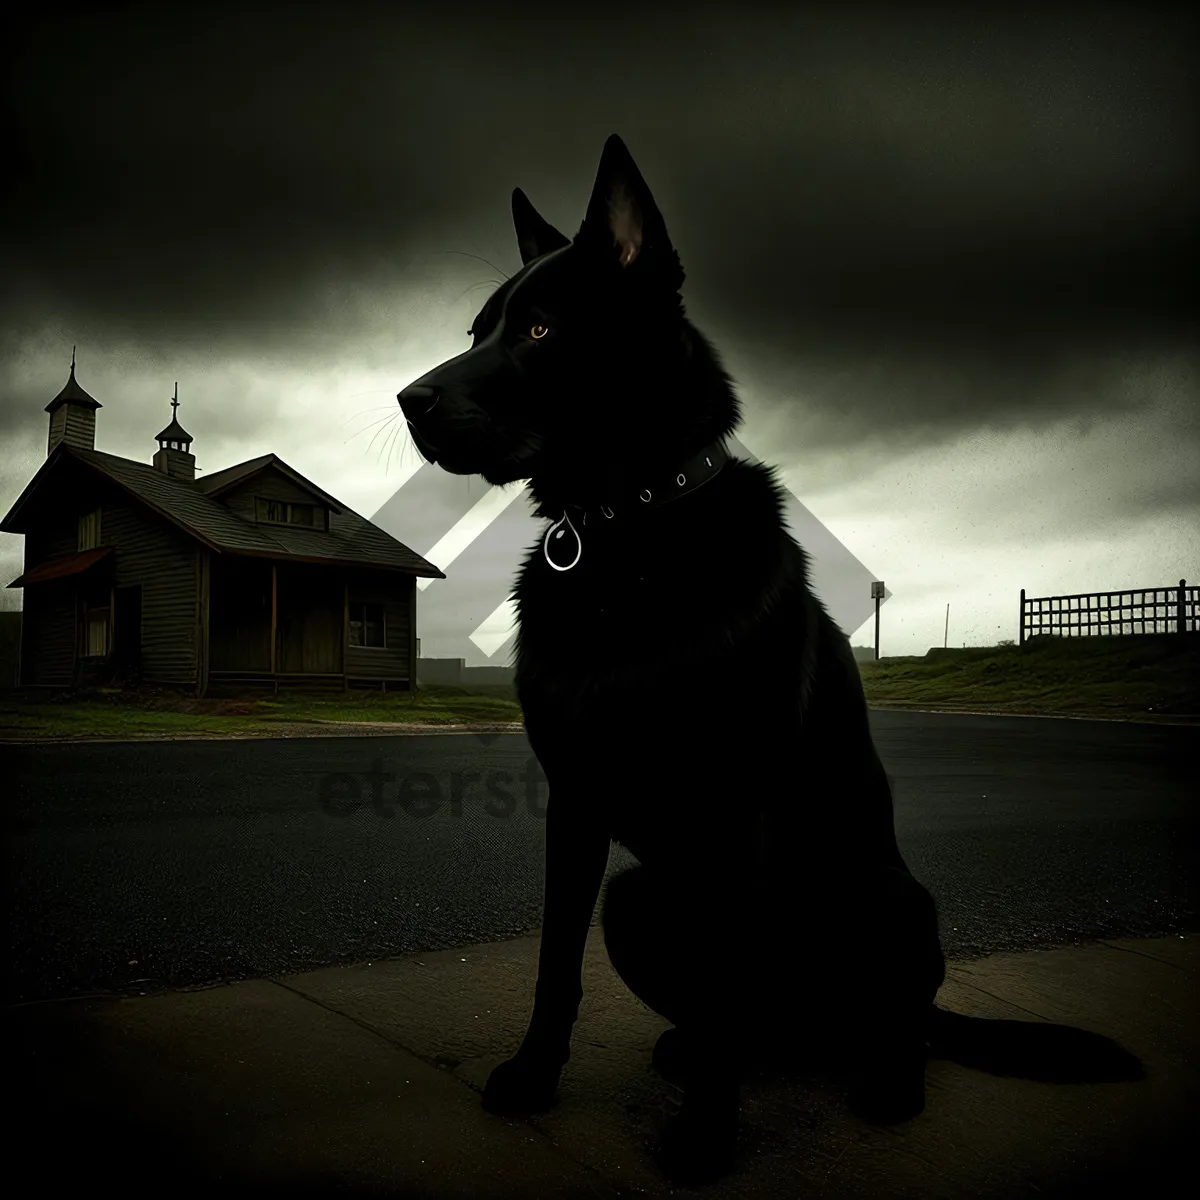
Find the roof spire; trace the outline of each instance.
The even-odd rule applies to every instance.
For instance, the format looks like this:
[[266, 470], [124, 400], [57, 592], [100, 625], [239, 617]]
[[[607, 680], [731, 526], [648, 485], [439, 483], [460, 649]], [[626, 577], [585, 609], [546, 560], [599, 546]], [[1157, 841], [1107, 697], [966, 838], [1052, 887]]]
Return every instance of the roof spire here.
[[73, 345], [69, 377], [62, 389], [54, 399], [46, 406], [45, 411], [52, 414], [65, 403], [72, 403], [85, 406], [93, 410], [101, 407], [100, 403], [88, 394], [79, 384], [75, 377], [76, 365], [76, 347]]
[[178, 443], [174, 448], [190, 452], [191, 435], [178, 423], [177, 411], [180, 403], [178, 399], [178, 383], [176, 380], [173, 396], [170, 401], [172, 409], [172, 417], [168, 426], [156, 436], [161, 448], [167, 448], [167, 443]]

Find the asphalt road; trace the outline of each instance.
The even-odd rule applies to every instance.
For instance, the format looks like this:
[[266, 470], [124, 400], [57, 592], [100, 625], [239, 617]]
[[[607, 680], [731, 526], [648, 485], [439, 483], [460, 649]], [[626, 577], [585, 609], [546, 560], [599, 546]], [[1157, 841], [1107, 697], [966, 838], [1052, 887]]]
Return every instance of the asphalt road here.
[[[544, 786], [523, 735], [471, 735], [0, 747], [10, 924], [6, 1001], [17, 1002], [105, 990], [136, 991], [290, 972], [500, 939], [535, 929], [540, 922]], [[871, 718], [882, 759], [895, 780], [897, 829], [902, 851], [939, 904], [945, 950], [950, 958], [1116, 937], [1197, 932], [1197, 782], [1194, 729], [1083, 721], [874, 712]], [[609, 871], [633, 861], [617, 847]]]

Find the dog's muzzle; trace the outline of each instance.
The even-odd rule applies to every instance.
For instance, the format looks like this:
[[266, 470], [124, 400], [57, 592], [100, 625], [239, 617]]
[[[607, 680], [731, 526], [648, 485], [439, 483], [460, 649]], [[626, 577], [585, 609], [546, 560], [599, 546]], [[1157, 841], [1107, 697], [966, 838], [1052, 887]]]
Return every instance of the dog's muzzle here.
[[435, 409], [441, 398], [440, 390], [434, 386], [419, 384], [413, 384], [399, 393], [397, 399], [404, 414], [408, 428], [418, 449], [430, 463], [436, 462], [438, 448], [428, 435], [428, 425], [424, 426], [426, 432], [422, 432], [422, 424], [428, 413]]

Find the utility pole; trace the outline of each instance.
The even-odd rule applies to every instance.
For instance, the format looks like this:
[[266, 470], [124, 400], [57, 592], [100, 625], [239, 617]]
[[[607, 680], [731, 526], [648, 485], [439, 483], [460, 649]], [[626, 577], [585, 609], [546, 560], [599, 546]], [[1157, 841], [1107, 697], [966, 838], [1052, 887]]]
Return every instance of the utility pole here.
[[880, 620], [880, 602], [884, 595], [884, 585], [882, 581], [872, 582], [872, 597], [875, 601], [875, 660], [879, 660]]
[[944, 648], [948, 648], [948, 619], [950, 606], [948, 602], [946, 610], [946, 614], [944, 636]]

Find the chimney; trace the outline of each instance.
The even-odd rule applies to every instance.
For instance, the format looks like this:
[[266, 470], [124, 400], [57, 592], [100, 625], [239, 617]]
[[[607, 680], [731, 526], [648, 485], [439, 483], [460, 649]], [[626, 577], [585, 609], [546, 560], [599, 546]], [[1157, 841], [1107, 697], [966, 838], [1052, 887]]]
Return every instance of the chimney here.
[[62, 442], [76, 448], [90, 450], [95, 449], [95, 412], [101, 405], [78, 384], [75, 375], [75, 348], [73, 348], [69, 379], [58, 395], [44, 409], [50, 416], [47, 456]]
[[195, 459], [190, 449], [193, 438], [179, 423], [175, 411], [179, 407], [177, 382], [172, 402], [173, 414], [170, 424], [157, 435], [158, 449], [152, 460], [155, 467], [174, 478], [192, 482], [195, 478]]

